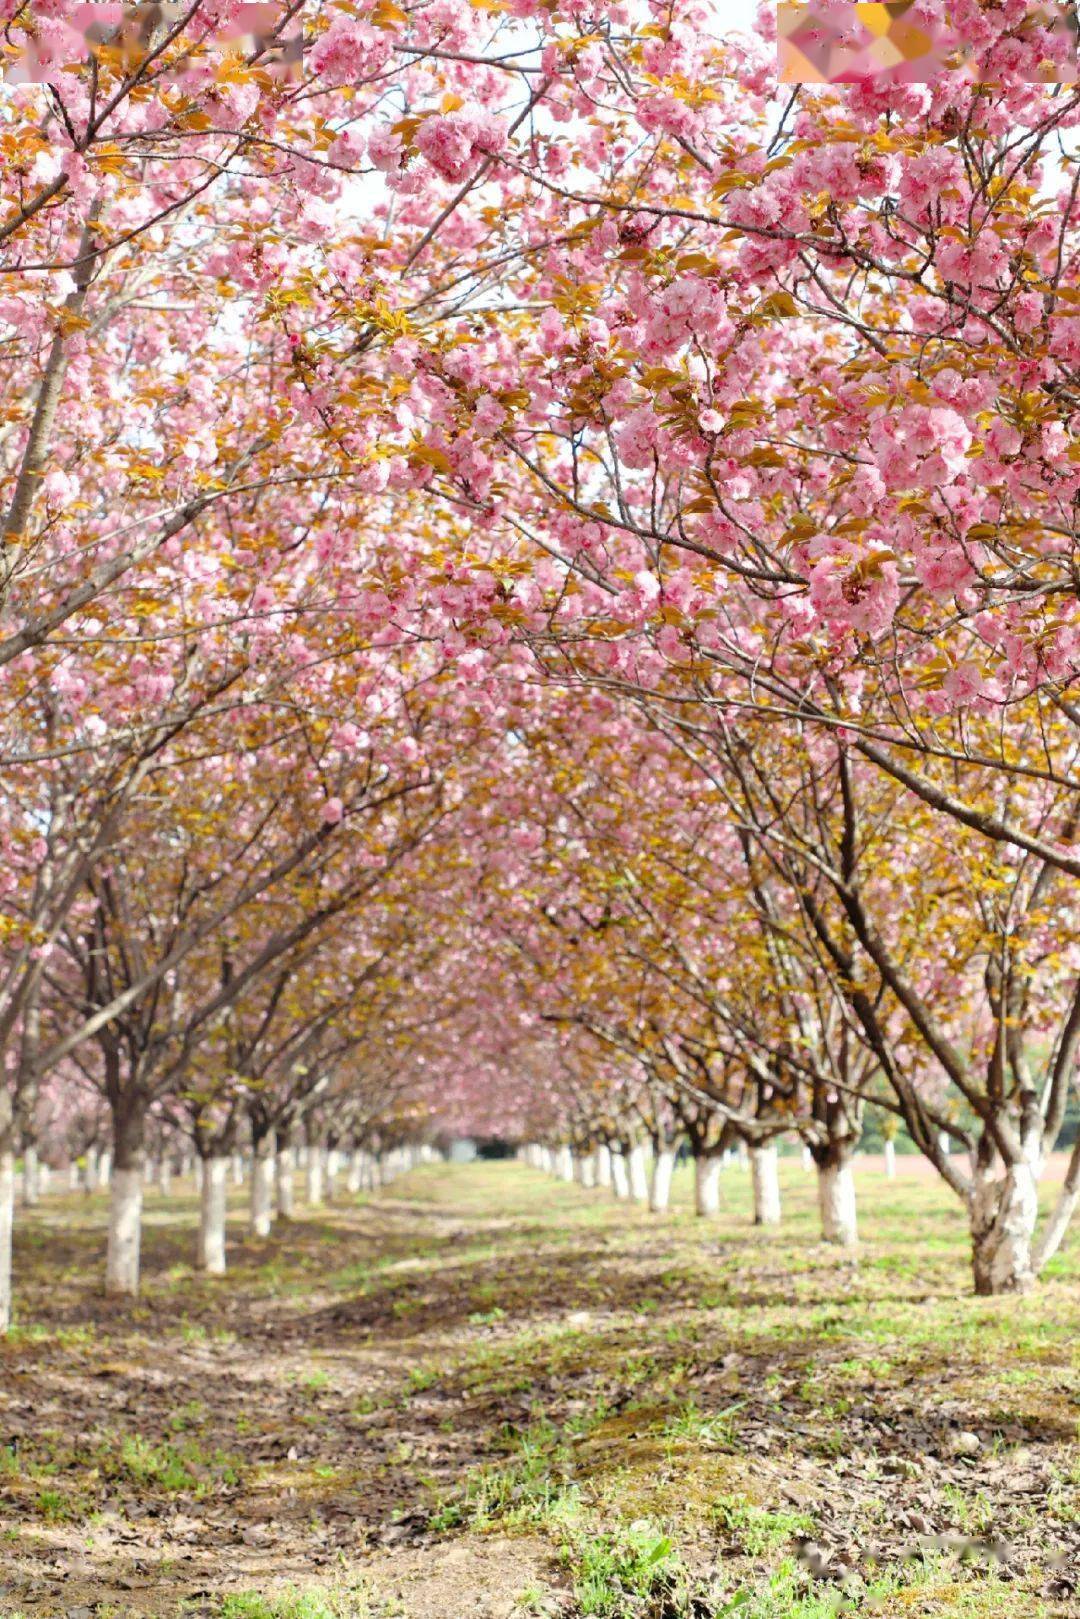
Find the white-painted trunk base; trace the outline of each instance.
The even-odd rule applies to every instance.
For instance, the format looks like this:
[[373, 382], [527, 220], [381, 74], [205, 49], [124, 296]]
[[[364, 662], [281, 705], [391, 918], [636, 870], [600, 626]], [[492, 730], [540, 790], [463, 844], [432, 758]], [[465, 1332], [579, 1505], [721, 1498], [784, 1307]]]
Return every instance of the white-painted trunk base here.
[[229, 1159], [221, 1154], [205, 1160], [201, 1194], [200, 1222], [198, 1242], [198, 1267], [213, 1275], [224, 1275], [226, 1270], [226, 1247], [225, 1243], [226, 1211]]
[[277, 1153], [276, 1162], [276, 1198], [278, 1214], [286, 1219], [292, 1217], [294, 1209], [293, 1157], [290, 1148]]
[[589, 1153], [580, 1158], [580, 1166], [581, 1186], [586, 1189], [594, 1189], [597, 1183], [596, 1158], [595, 1153]]
[[823, 1240], [847, 1247], [855, 1246], [858, 1238], [854, 1180], [850, 1164], [819, 1166], [818, 1197]]
[[111, 1179], [106, 1265], [106, 1294], [133, 1296], [138, 1292], [142, 1202], [142, 1176], [140, 1168], [116, 1169]]
[[695, 1210], [698, 1215], [704, 1217], [715, 1215], [720, 1208], [720, 1191], [721, 1157], [719, 1153], [702, 1154], [695, 1158]]
[[36, 1206], [40, 1199], [41, 1194], [39, 1157], [35, 1146], [28, 1144], [23, 1153], [23, 1200], [26, 1207]]
[[172, 1175], [172, 1165], [170, 1157], [166, 1155], [161, 1159], [158, 1169], [158, 1189], [162, 1195], [167, 1196], [171, 1193]]
[[609, 1148], [605, 1145], [601, 1145], [596, 1150], [596, 1183], [598, 1187], [609, 1188], [612, 1184], [612, 1156]]
[[322, 1206], [324, 1199], [324, 1175], [325, 1163], [323, 1150], [311, 1146], [308, 1150], [305, 1169], [306, 1181], [306, 1202], [313, 1207]]
[[15, 1161], [13, 1151], [0, 1152], [0, 1333], [7, 1333], [12, 1321], [12, 1235], [14, 1219], [15, 1191]]
[[100, 1173], [100, 1157], [98, 1151], [95, 1147], [90, 1147], [86, 1150], [83, 1177], [84, 1190], [88, 1193], [96, 1192], [101, 1184]]
[[260, 1238], [267, 1238], [271, 1233], [274, 1210], [274, 1159], [271, 1153], [256, 1151], [252, 1161], [250, 1192], [250, 1217], [252, 1234]]
[[750, 1148], [754, 1212], [755, 1225], [772, 1226], [779, 1225], [781, 1218], [781, 1204], [778, 1171], [778, 1150], [774, 1142]]
[[894, 1179], [896, 1175], [896, 1154], [894, 1142], [888, 1138], [884, 1144], [884, 1164], [885, 1174], [888, 1179]]
[[612, 1189], [615, 1197], [621, 1200], [629, 1199], [630, 1194], [630, 1186], [626, 1154], [621, 1151], [613, 1151], [611, 1155]]
[[1027, 1291], [1036, 1280], [1032, 1259], [1032, 1243], [1038, 1215], [1038, 1162], [1023, 1162], [1006, 1170], [980, 1171], [975, 1177], [970, 1208], [974, 1281], [976, 1294], [987, 1295]]
[[669, 1207], [671, 1185], [675, 1162], [675, 1151], [668, 1149], [661, 1149], [656, 1155], [653, 1164], [648, 1205], [653, 1212], [663, 1212]]
[[346, 1192], [351, 1195], [357, 1195], [362, 1187], [362, 1160], [359, 1151], [355, 1150], [350, 1154], [346, 1174]]
[[648, 1201], [649, 1193], [649, 1180], [644, 1143], [636, 1143], [629, 1152], [627, 1162], [630, 1196], [636, 1201], [644, 1203]]

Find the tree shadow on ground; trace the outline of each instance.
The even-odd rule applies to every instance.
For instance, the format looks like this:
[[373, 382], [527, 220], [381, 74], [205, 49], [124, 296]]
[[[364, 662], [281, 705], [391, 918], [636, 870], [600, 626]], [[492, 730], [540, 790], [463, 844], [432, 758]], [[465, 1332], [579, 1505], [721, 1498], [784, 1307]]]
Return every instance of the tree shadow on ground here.
[[[819, 1249], [807, 1227], [778, 1245], [673, 1219], [661, 1225], [575, 1196], [552, 1212], [527, 1178], [509, 1210], [484, 1206], [492, 1181], [416, 1176], [429, 1197], [386, 1195], [299, 1218], [258, 1243], [230, 1225], [232, 1276], [216, 1281], [191, 1274], [193, 1199], [148, 1208], [144, 1297], [124, 1306], [97, 1297], [104, 1204], [61, 1198], [18, 1238], [21, 1332], [1, 1350], [0, 1514], [15, 1533], [0, 1578], [0, 1603], [36, 1619], [68, 1609], [74, 1588], [133, 1612], [171, 1616], [174, 1598], [302, 1573], [438, 1543], [444, 1503], [469, 1502], [470, 1481], [515, 1467], [524, 1434], [550, 1454], [552, 1472], [602, 1497], [610, 1489], [645, 1513], [700, 1509], [732, 1489], [771, 1508], [795, 1497], [823, 1524], [854, 1536], [865, 1518], [887, 1551], [911, 1539], [913, 1514], [944, 1530], [970, 1496], [986, 1495], [1003, 1529], [1036, 1547], [1051, 1531], [1023, 1529], [1024, 1516], [1075, 1463], [1067, 1336], [1010, 1356], [1009, 1364], [1037, 1382], [995, 1386], [972, 1344], [949, 1330], [962, 1277], [956, 1254], [916, 1277], [895, 1270], [858, 1273]], [[958, 1453], [957, 1436], [975, 1433], [979, 1455]], [[896, 1522], [876, 1522], [884, 1492]]]

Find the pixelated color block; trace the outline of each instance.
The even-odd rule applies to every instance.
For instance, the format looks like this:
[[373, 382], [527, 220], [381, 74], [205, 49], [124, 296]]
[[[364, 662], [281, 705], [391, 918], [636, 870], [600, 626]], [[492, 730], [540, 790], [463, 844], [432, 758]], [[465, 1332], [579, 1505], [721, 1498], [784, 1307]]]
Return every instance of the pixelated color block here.
[[[46, 82], [64, 67], [85, 63], [90, 56], [107, 53], [125, 72], [133, 69], [159, 39], [185, 16], [190, 6], [173, 0], [162, 3], [86, 3], [73, 6], [60, 15], [46, 14], [44, 28], [9, 32], [0, 61], [3, 78], [10, 83]], [[228, 22], [218, 26], [200, 48], [254, 59], [258, 66], [281, 78], [299, 77], [302, 60], [302, 34], [294, 18], [278, 33], [285, 8], [276, 0], [258, 0], [241, 6]]]
[[[893, 82], [931, 82], [943, 71], [961, 67], [970, 54], [967, 46], [953, 28], [942, 20], [928, 21], [916, 0], [886, 0], [882, 3], [861, 3], [857, 0], [819, 0], [809, 5], [782, 0], [778, 7], [778, 58], [781, 83], [853, 83], [872, 78]], [[1031, 60], [1023, 76], [1033, 82], [1073, 82], [1078, 79], [1076, 35], [1070, 14], [1062, 4], [1033, 4], [1017, 36]]]

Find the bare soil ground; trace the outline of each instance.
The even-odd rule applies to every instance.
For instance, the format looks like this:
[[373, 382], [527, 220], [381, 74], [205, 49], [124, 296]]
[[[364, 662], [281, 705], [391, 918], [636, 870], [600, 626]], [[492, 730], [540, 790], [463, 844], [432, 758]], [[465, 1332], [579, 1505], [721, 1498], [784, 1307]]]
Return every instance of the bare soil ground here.
[[827, 1619], [839, 1613], [967, 1619], [1060, 1619], [1080, 1613], [1080, 1383], [1077, 1379], [1080, 1273], [1075, 1235], [1034, 1297], [989, 1301], [969, 1297], [963, 1213], [946, 1191], [914, 1174], [889, 1184], [872, 1161], [858, 1173], [864, 1240], [857, 1261], [816, 1241], [812, 1176], [784, 1160], [785, 1228], [768, 1235], [750, 1227], [748, 1176], [727, 1171], [723, 1215], [706, 1223], [688, 1213], [688, 1175], [677, 1176], [676, 1210], [660, 1219], [510, 1164], [425, 1167], [381, 1193], [302, 1213], [262, 1243], [246, 1237], [240, 1191], [230, 1225], [230, 1276], [212, 1281], [190, 1270], [196, 1202], [189, 1186], [170, 1199], [148, 1192], [143, 1297], [128, 1306], [99, 1297], [105, 1199], [55, 1195], [19, 1221], [17, 1329], [0, 1349], [0, 1619], [385, 1619], [504, 1619], [523, 1614], [621, 1619]]

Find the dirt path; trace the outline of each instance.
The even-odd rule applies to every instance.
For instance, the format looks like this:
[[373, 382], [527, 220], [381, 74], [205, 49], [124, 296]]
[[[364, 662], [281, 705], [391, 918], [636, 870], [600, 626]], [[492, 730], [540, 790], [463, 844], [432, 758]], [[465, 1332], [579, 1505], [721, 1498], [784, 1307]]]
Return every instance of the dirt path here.
[[[272, 1597], [289, 1584], [353, 1591], [342, 1613], [431, 1619], [581, 1612], [582, 1567], [630, 1523], [656, 1524], [677, 1537], [685, 1607], [626, 1607], [625, 1613], [693, 1614], [692, 1592], [880, 1582], [882, 1569], [950, 1564], [941, 1590], [956, 1585], [955, 1553], [967, 1549], [961, 1584], [1030, 1594], [1030, 1615], [1064, 1613], [1077, 1569], [1080, 1467], [1074, 1325], [1080, 1292], [1070, 1265], [1029, 1304], [967, 1300], [961, 1237], [925, 1188], [891, 1190], [859, 1271], [815, 1243], [805, 1190], [787, 1169], [790, 1231], [771, 1242], [746, 1229], [743, 1185], [729, 1187], [730, 1210], [710, 1229], [680, 1214], [658, 1222], [509, 1165], [420, 1171], [385, 1194], [298, 1219], [263, 1243], [243, 1239], [240, 1203], [230, 1233], [231, 1276], [211, 1282], [188, 1269], [194, 1199], [149, 1197], [144, 1297], [128, 1308], [96, 1296], [104, 1202], [56, 1197], [19, 1232], [20, 1328], [0, 1353], [0, 1615], [76, 1619], [279, 1612], [242, 1606], [240, 1592]], [[1011, 1614], [1008, 1607], [895, 1609], [899, 1612]]]

